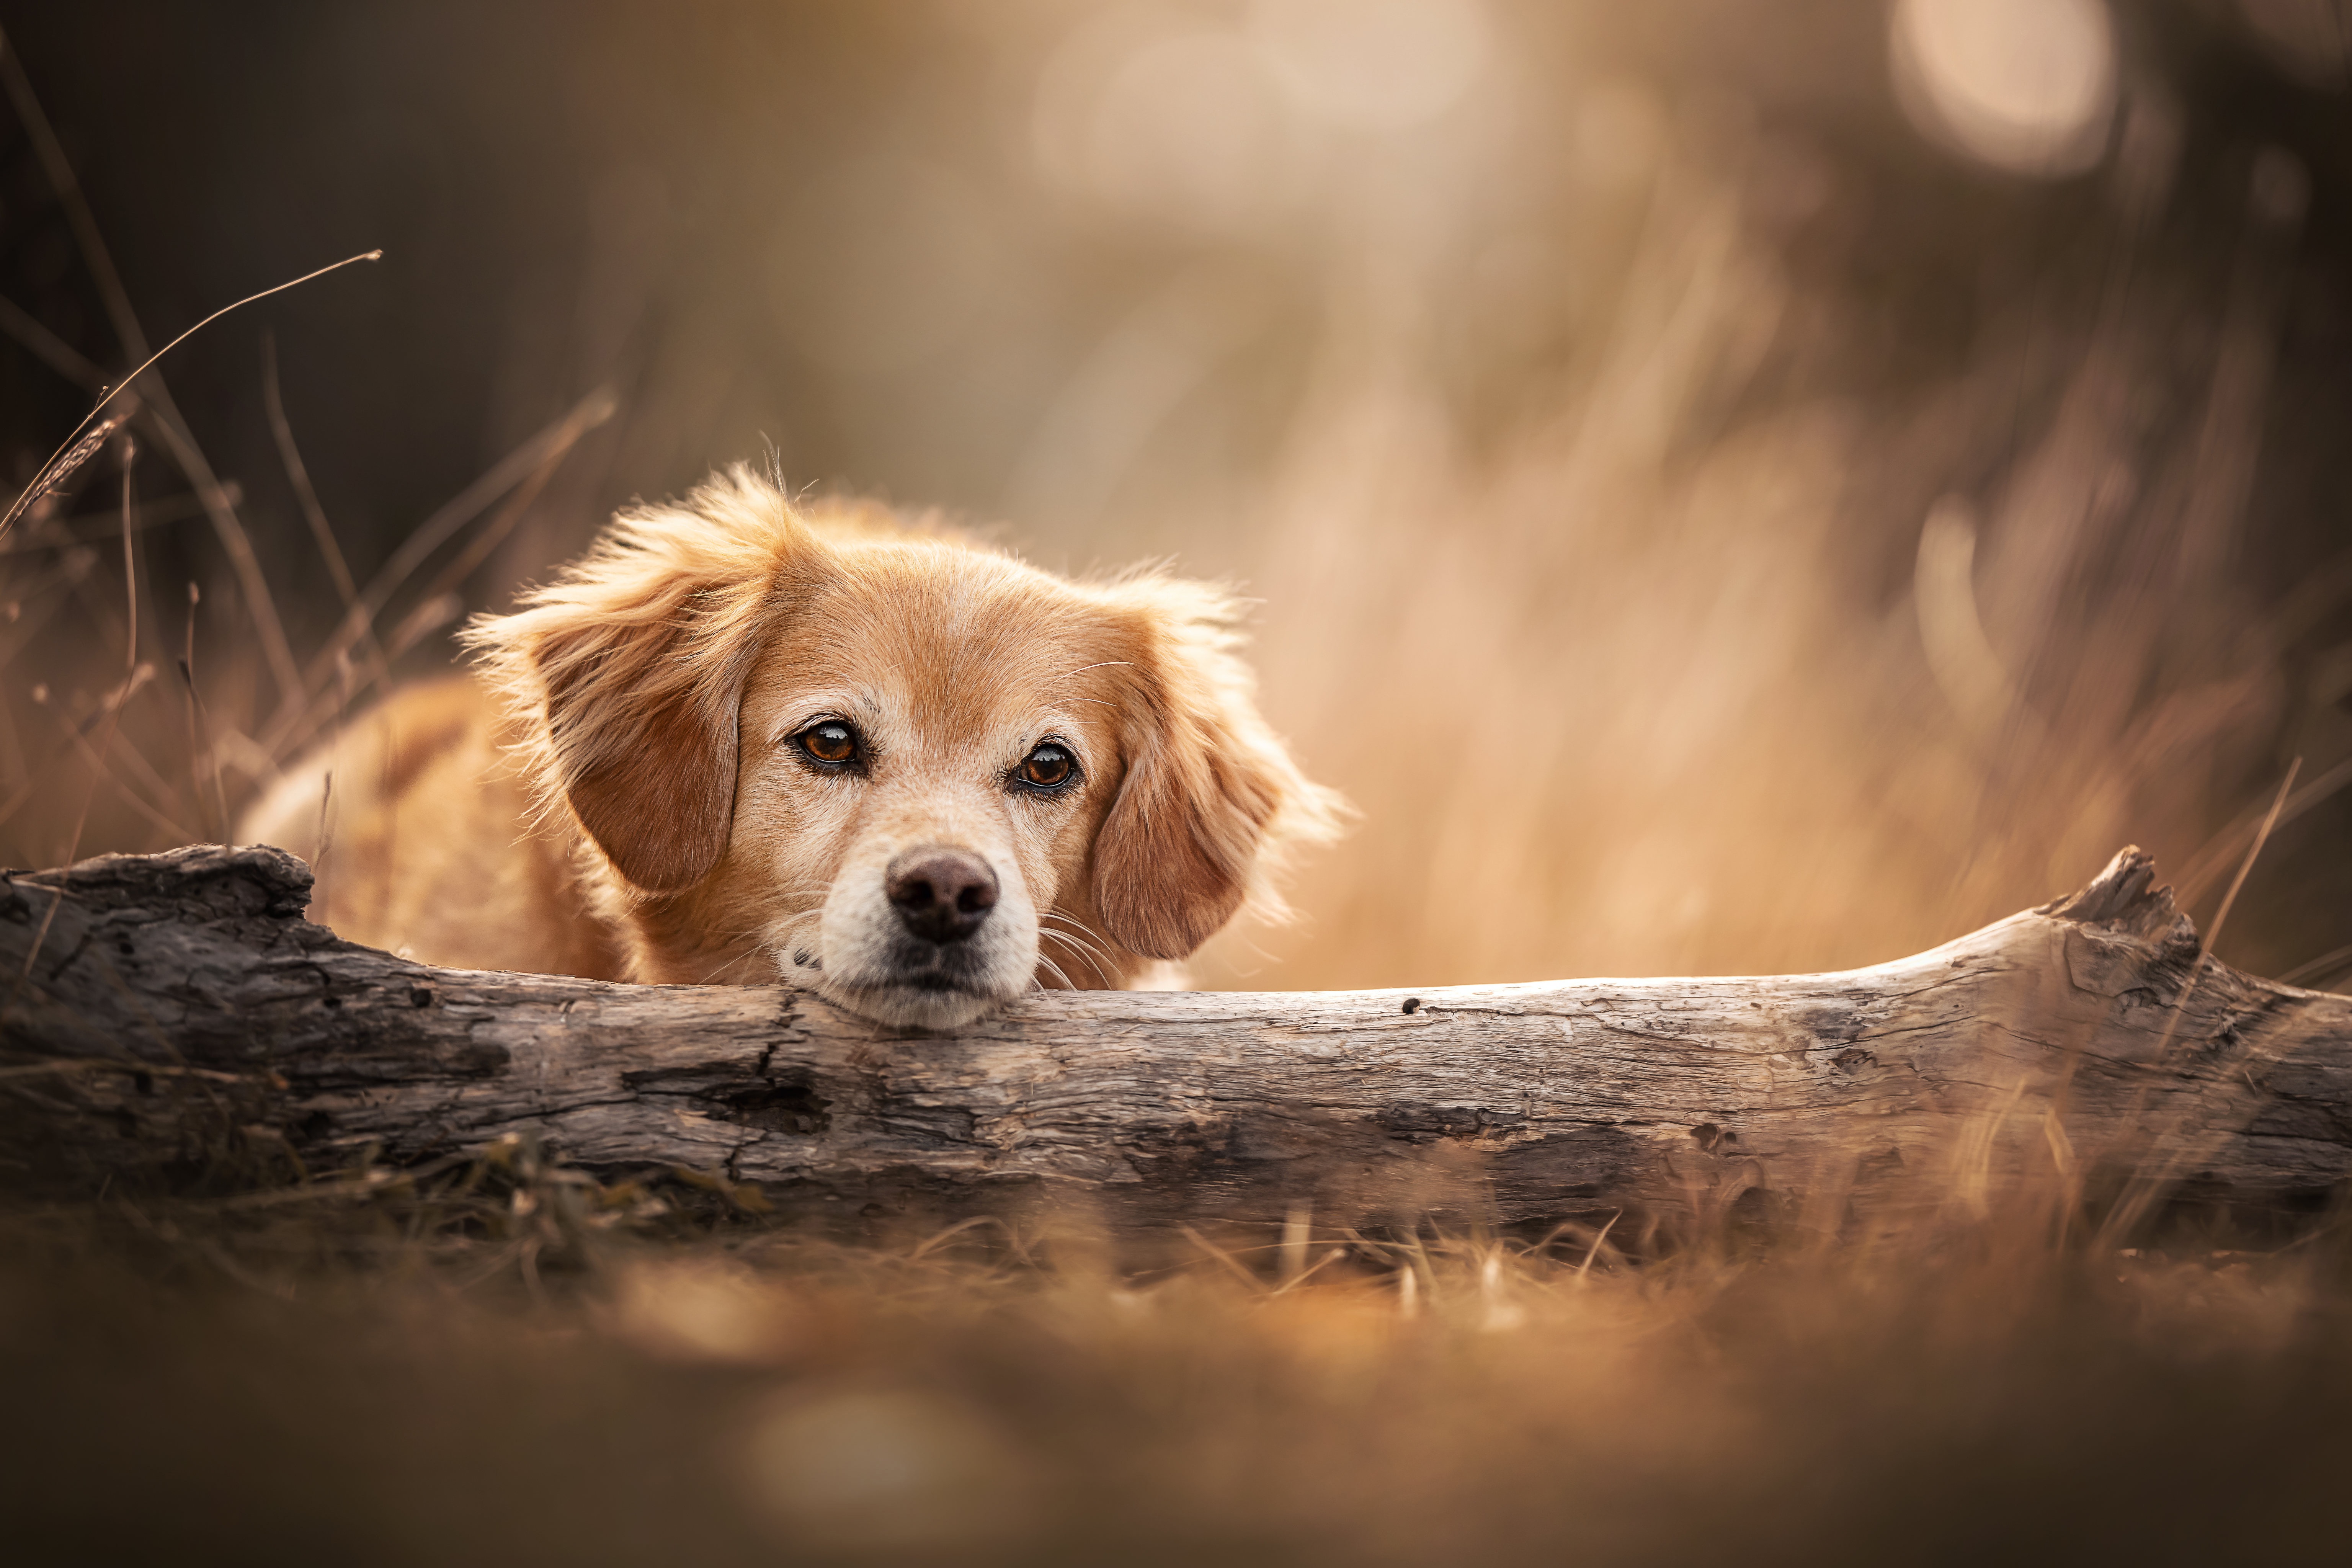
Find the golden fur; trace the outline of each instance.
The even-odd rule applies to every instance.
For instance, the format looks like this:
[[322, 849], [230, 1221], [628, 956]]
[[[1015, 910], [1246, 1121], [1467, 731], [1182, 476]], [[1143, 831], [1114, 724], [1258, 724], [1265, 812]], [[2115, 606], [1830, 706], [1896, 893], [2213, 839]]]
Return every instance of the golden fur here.
[[[740, 466], [674, 504], [625, 510], [586, 554], [506, 616], [478, 617], [466, 632], [479, 674], [403, 691], [289, 774], [246, 819], [243, 837], [282, 844], [323, 863], [314, 914], [348, 936], [437, 963], [662, 983], [797, 981], [883, 1022], [949, 1026], [1033, 984], [1124, 987], [1189, 954], [1246, 904], [1278, 915], [1268, 876], [1290, 847], [1332, 836], [1339, 801], [1304, 777], [1256, 711], [1227, 595], [1201, 584], [1148, 572], [1101, 584], [1074, 584], [965, 541], [906, 530], [877, 509], [835, 504], [807, 510]], [[909, 988], [905, 935], [883, 889], [893, 862], [929, 845], [978, 855], [1003, 887], [950, 990]], [[856, 773], [813, 763], [800, 737], [833, 721], [854, 727], [869, 752]], [[1062, 744], [1078, 759], [1077, 782], [1054, 793], [1021, 787], [1013, 772], [1037, 744]]]

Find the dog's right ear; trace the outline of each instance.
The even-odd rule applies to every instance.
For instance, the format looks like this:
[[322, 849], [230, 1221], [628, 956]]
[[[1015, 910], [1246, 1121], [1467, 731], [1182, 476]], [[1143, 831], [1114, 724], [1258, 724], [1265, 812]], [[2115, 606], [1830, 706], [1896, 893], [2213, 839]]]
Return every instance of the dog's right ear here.
[[517, 614], [477, 618], [463, 634], [518, 725], [544, 810], [567, 810], [625, 881], [645, 893], [678, 892], [705, 878], [723, 856], [731, 835], [741, 692], [764, 636], [780, 571], [807, 537], [782, 493], [740, 467], [694, 490], [683, 506], [626, 510], [583, 558], [551, 583], [526, 595]]
[[1124, 692], [1124, 776], [1096, 835], [1091, 894], [1104, 933], [1135, 954], [1166, 961], [1185, 959], [1247, 903], [1277, 919], [1285, 912], [1268, 874], [1297, 847], [1334, 838], [1346, 806], [1337, 795], [1309, 781], [1256, 710], [1251, 675], [1237, 655], [1236, 609], [1225, 595], [1205, 584], [1150, 575], [1115, 590], [1129, 600], [1134, 640], [1107, 684]]

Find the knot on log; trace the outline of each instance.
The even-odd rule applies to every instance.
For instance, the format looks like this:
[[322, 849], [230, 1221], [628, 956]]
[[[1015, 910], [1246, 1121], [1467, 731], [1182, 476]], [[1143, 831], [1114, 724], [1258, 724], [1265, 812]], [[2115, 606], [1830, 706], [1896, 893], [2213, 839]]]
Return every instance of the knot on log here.
[[2170, 887], [2155, 887], [2156, 865], [2153, 857], [2135, 845], [2123, 847], [2088, 885], [2070, 897], [2041, 906], [2035, 912], [2063, 920], [2117, 928], [2142, 940], [2154, 940], [2178, 920]]

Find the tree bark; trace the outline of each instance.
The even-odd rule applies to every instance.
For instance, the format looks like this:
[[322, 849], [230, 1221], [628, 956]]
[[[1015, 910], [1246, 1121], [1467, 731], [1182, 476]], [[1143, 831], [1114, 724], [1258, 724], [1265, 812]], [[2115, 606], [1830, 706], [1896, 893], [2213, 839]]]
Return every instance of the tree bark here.
[[233, 1184], [352, 1166], [415, 1163], [521, 1132], [596, 1173], [671, 1167], [723, 1174], [789, 1209], [950, 1217], [1049, 1194], [1085, 1201], [1121, 1229], [1312, 1212], [1320, 1223], [1538, 1223], [1649, 1205], [1702, 1210], [1931, 1191], [1970, 1204], [2038, 1173], [2094, 1184], [2135, 1171], [2142, 1191], [2288, 1211], [2324, 1199], [2352, 1170], [2352, 1000], [2248, 977], [2207, 958], [2144, 854], [2127, 848], [2084, 890], [1913, 957], [1834, 974], [1593, 981], [1336, 993], [1045, 993], [950, 1035], [879, 1027], [788, 987], [645, 987], [560, 977], [438, 969], [346, 942], [303, 919], [310, 873], [279, 850], [198, 847], [154, 857], [104, 857], [0, 883], [0, 1184], [26, 1193], [90, 1193], [109, 1184]]

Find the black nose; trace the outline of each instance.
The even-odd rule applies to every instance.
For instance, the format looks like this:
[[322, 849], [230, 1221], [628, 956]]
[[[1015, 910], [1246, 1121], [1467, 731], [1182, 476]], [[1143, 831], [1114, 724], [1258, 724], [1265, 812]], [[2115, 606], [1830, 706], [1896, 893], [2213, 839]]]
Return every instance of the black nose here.
[[985, 860], [969, 850], [934, 846], [905, 851], [892, 860], [886, 871], [886, 893], [909, 932], [925, 941], [942, 945], [968, 939], [984, 921], [999, 898], [997, 877]]

